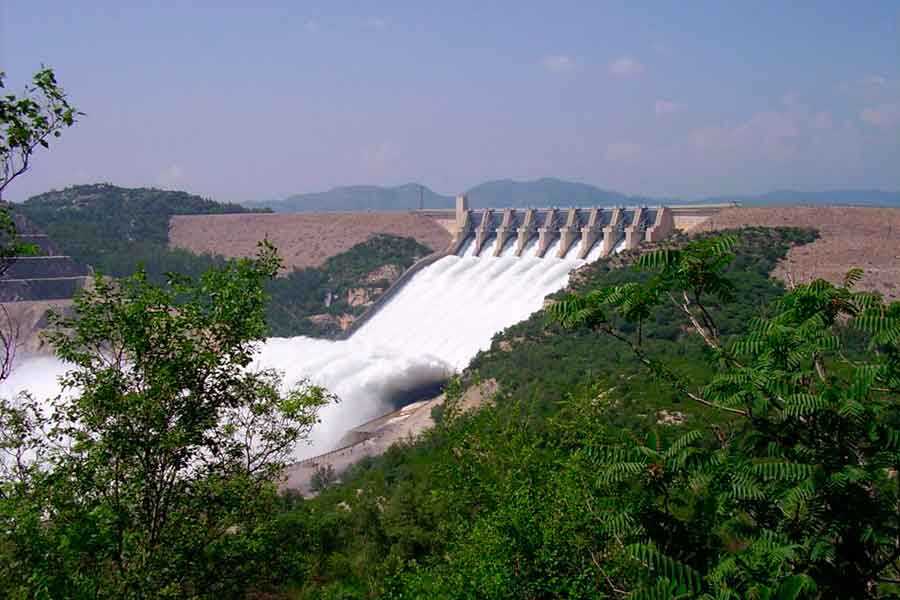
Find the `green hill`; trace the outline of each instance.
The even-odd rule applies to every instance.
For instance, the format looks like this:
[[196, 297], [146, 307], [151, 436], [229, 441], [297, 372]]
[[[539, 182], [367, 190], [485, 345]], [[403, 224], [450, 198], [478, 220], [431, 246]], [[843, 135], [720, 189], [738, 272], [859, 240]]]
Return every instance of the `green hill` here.
[[167, 250], [169, 217], [178, 214], [212, 214], [261, 212], [234, 204], [220, 203], [181, 191], [173, 191], [150, 188], [124, 188], [108, 184], [77, 185], [58, 191], [51, 191], [31, 198], [14, 207], [58, 244], [62, 251], [78, 262], [90, 265], [109, 275], [118, 276], [132, 273], [139, 261], [148, 266], [166, 262], [165, 270], [179, 271], [178, 265], [185, 262], [183, 253]]
[[[209, 268], [223, 265], [227, 260], [222, 256], [202, 255], [168, 247], [168, 225], [170, 216], [180, 214], [213, 214], [259, 212], [235, 204], [223, 204], [183, 192], [142, 188], [132, 189], [103, 184], [73, 187], [36, 196], [14, 207], [40, 230], [48, 234], [62, 252], [81, 264], [91, 266], [101, 273], [115, 277], [128, 276], [142, 265], [151, 281], [162, 282], [170, 271], [197, 278]], [[330, 259], [320, 267], [295, 270], [269, 283], [267, 289], [272, 298], [267, 309], [267, 320], [274, 336], [310, 335], [333, 338], [341, 333], [340, 321], [358, 317], [409, 265], [431, 251], [411, 238], [382, 235], [371, 238]]]

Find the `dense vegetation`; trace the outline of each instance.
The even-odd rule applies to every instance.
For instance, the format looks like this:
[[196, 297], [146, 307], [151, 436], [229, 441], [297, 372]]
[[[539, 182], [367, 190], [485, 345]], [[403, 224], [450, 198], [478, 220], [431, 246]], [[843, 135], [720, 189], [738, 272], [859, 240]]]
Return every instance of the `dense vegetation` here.
[[212, 257], [195, 257], [189, 253], [168, 248], [168, 230], [170, 216], [182, 214], [218, 214], [252, 212], [236, 204], [223, 204], [184, 192], [142, 188], [123, 188], [107, 184], [77, 185], [60, 191], [52, 191], [30, 198], [16, 208], [78, 262], [90, 265], [104, 274], [118, 277], [133, 274], [140, 263], [152, 278], [161, 278], [168, 270], [197, 276], [212, 266], [222, 264]]
[[240, 594], [254, 577], [260, 548], [268, 545], [277, 499], [276, 483], [295, 445], [311, 430], [318, 407], [331, 400], [325, 390], [303, 383], [284, 393], [278, 372], [250, 368], [257, 342], [266, 336], [264, 281], [274, 276], [280, 265], [273, 248], [264, 246], [256, 259], [235, 260], [195, 281], [179, 275], [163, 287], [152, 284], [141, 272], [115, 282], [96, 277], [93, 288], [77, 296], [72, 317], [55, 317], [49, 340], [60, 358], [72, 366], [62, 384], [70, 393], [47, 408], [27, 397], [0, 400], [0, 588], [4, 598], [177, 598]]
[[[294, 270], [290, 273], [269, 283], [268, 289], [272, 297], [266, 316], [274, 336], [310, 335], [320, 337], [334, 337], [342, 332], [337, 318], [347, 315], [357, 317], [366, 309], [367, 304], [350, 305], [348, 294], [351, 290], [361, 292], [368, 298], [374, 298], [387, 288], [397, 276], [431, 251], [414, 239], [385, 235], [378, 235], [330, 258], [322, 266]], [[314, 315], [330, 317], [317, 321], [307, 318]], [[380, 270], [384, 271], [384, 276], [378, 276]]]
[[[898, 598], [896, 566], [900, 537], [896, 472], [900, 459], [900, 351], [900, 305], [884, 306], [875, 298], [817, 281], [788, 293], [764, 276], [792, 241], [809, 241], [810, 232], [752, 230], [741, 232], [734, 262], [728, 260], [728, 243], [713, 237], [682, 253], [666, 252], [650, 272], [597, 264], [575, 285], [583, 294], [563, 299], [575, 331], [548, 325], [544, 314], [499, 336], [490, 352], [480, 356], [469, 377], [493, 375], [505, 389], [492, 406], [461, 415], [451, 400], [436, 428], [416, 443], [395, 447], [379, 459], [366, 459], [312, 501], [293, 499], [279, 522], [280, 559], [272, 565], [277, 580], [294, 580], [293, 595], [303, 598], [613, 598]], [[704, 310], [715, 317], [717, 351], [703, 343], [684, 311], [666, 298], [682, 284], [674, 264], [689, 264], [700, 253], [700, 270], [717, 276], [699, 294]], [[641, 327], [639, 351], [604, 333], [604, 327], [632, 343]], [[685, 421], [660, 419], [663, 410], [685, 413]], [[689, 394], [708, 394], [710, 407], [693, 400]], [[498, 349], [502, 341], [514, 342], [508, 353]], [[638, 369], [642, 357], [650, 357], [650, 368]]]
[[[168, 247], [168, 225], [170, 216], [180, 214], [217, 214], [249, 212], [239, 205], [219, 203], [182, 192], [140, 188], [129, 189], [103, 184], [73, 187], [36, 196], [16, 208], [77, 262], [90, 265], [103, 274], [118, 277], [130, 276], [140, 265], [151, 281], [159, 283], [166, 281], [168, 273], [178, 273], [196, 278], [213, 268], [222, 268], [227, 262], [222, 256], [202, 255]], [[320, 267], [295, 270], [266, 284], [271, 300], [267, 309], [267, 317], [273, 336], [309, 335], [331, 337], [341, 332], [338, 316], [357, 317], [366, 307], [361, 305], [350, 306], [348, 291], [355, 288], [368, 296], [376, 295], [391, 283], [384, 279], [366, 279], [368, 274], [388, 265], [401, 272], [430, 251], [413, 239], [384, 235], [375, 237], [331, 258]], [[310, 321], [312, 315], [323, 315], [322, 320]]]
[[[589, 268], [539, 316], [504, 333], [475, 361], [465, 380], [452, 381], [436, 428], [421, 438], [359, 463], [337, 483], [326, 471], [317, 480], [317, 499], [278, 494], [275, 485], [293, 444], [308, 432], [329, 394], [309, 384], [284, 393], [277, 372], [250, 370], [254, 343], [266, 335], [264, 285], [280, 268], [274, 249], [263, 243], [258, 258], [224, 262], [195, 279], [175, 274], [159, 284], [141, 270], [116, 282], [100, 277], [76, 301], [72, 316], [56, 316], [50, 342], [73, 368], [63, 382], [71, 393], [42, 408], [26, 396], [0, 402], [0, 593], [11, 598], [237, 598], [272, 594], [303, 598], [573, 598], [806, 600], [900, 598], [900, 305], [853, 289], [863, 272], [854, 268], [839, 286], [820, 280], [785, 290], [765, 277], [790, 244], [810, 241], [811, 232], [748, 230], [684, 241]], [[47, 69], [36, 74], [33, 98], [0, 97], [2, 187], [25, 169], [33, 149], [73, 121], [74, 113]], [[392, 240], [378, 239], [328, 265], [328, 285], [345, 284], [396, 258]], [[495, 377], [504, 392], [475, 413], [460, 410], [463, 389], [481, 377]], [[0, 243], [0, 262], [22, 251], [8, 226]], [[123, 222], [125, 249], [137, 225]], [[157, 221], [146, 238], [162, 245]]]
[[[523, 402], [532, 410], [545, 414], [569, 392], [602, 381], [616, 388], [621, 402], [628, 408], [613, 417], [619, 424], [655, 424], [658, 409], [680, 412], [691, 418], [706, 419], [708, 413], [685, 404], [673, 390], [648, 375], [630, 352], [586, 330], [565, 331], [558, 325], [548, 323], [546, 313], [540, 312], [494, 336], [490, 350], [478, 354], [469, 365], [467, 379], [495, 379], [502, 383], [503, 395], [514, 402]], [[740, 232], [741, 243], [734, 260], [726, 268], [736, 288], [734, 302], [716, 304], [721, 332], [726, 337], [743, 333], [751, 318], [766, 311], [785, 290], [780, 283], [770, 278], [771, 271], [792, 245], [809, 243], [818, 237], [816, 231], [791, 228], [772, 229], [748, 228]], [[674, 306], [661, 306], [644, 326], [644, 336], [655, 352], [671, 363], [702, 379], [708, 372], [704, 359], [707, 351], [698, 336], [691, 334], [683, 315]], [[651, 273], [629, 268], [642, 253], [631, 252], [588, 265], [573, 275], [570, 287], [579, 293], [597, 287], [649, 281]], [[685, 238], [675, 238], [666, 244], [683, 245]], [[623, 323], [623, 328], [629, 332], [631, 324]]]

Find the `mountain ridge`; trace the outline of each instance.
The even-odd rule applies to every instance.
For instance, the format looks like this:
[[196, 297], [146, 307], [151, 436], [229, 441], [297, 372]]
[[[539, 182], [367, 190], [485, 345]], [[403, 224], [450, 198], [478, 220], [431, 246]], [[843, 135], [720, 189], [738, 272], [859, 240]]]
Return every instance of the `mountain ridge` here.
[[[780, 190], [759, 194], [726, 194], [707, 196], [702, 198], [654, 197], [627, 194], [589, 184], [549, 177], [525, 181], [501, 179], [487, 181], [466, 190], [471, 207], [520, 208], [534, 207], [605, 206], [631, 204], [739, 203], [753, 206], [802, 204], [815, 205], [849, 205], [891, 207], [900, 207], [900, 191], [890, 191], [866, 189], [847, 189], [823, 191]], [[243, 203], [245, 206], [270, 208], [276, 212], [351, 212], [413, 210], [419, 208], [420, 189], [423, 209], [451, 209], [454, 205], [454, 198], [434, 191], [427, 186], [413, 182], [396, 186], [356, 185], [336, 187], [326, 191], [296, 194], [282, 200]]]

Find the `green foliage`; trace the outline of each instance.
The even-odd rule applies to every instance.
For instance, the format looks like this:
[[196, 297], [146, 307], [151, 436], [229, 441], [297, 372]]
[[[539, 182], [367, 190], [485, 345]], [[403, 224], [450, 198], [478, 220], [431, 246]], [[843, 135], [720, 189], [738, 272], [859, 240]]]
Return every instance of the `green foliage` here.
[[[641, 363], [626, 346], [594, 334], [587, 320], [605, 316], [602, 312], [592, 312], [587, 304], [606, 289], [615, 287], [641, 294], [657, 293], [641, 290], [651, 277], [649, 270], [631, 268], [642, 254], [634, 253], [615, 257], [586, 266], [572, 276], [572, 286], [578, 295], [557, 294], [555, 300], [575, 303], [587, 312], [573, 311], [570, 318], [585, 321], [586, 327], [570, 329], [548, 321], [546, 312], [542, 311], [496, 335], [491, 348], [475, 357], [468, 370], [484, 379], [495, 379], [501, 383], [504, 398], [525, 404], [537, 419], [555, 410], [554, 406], [569, 393], [601, 381], [606, 389], [614, 387], [621, 407], [608, 416], [613, 422], [627, 427], [644, 429], [655, 425], [659, 410], [682, 412], [690, 423], [710, 422], [720, 418], [685, 401], [683, 396], [661, 381], [646, 376]], [[731, 234], [737, 241], [734, 260], [725, 266], [723, 272], [734, 287], [734, 302], [713, 302], [717, 327], [725, 338], [743, 332], [752, 318], [766, 311], [785, 291], [769, 274], [779, 259], [784, 257], [791, 245], [807, 243], [815, 239], [815, 232], [780, 227], [776, 229], [744, 229]], [[691, 333], [691, 321], [663, 295], [664, 302], [641, 324], [642, 343], [650, 355], [686, 376], [698, 381], [707, 380], [710, 374], [705, 357], [708, 351], [700, 337]], [[613, 324], [629, 335], [637, 333], [637, 324], [610, 313]], [[684, 240], [676, 240], [670, 249], [676, 250], [684, 245]]]
[[329, 486], [336, 482], [337, 476], [335, 471], [332, 465], [318, 467], [312, 477], [310, 486], [313, 491], [318, 493], [324, 491]]
[[174, 276], [164, 288], [151, 283], [142, 271], [116, 282], [97, 277], [93, 287], [76, 298], [73, 317], [54, 316], [49, 340], [71, 369], [63, 379], [64, 393], [51, 407], [41, 407], [27, 398], [2, 402], [0, 440], [6, 459], [0, 485], [0, 588], [11, 597], [63, 598], [239, 597], [249, 585], [266, 578], [265, 562], [270, 559], [273, 516], [277, 507], [276, 484], [295, 443], [306, 435], [316, 420], [316, 410], [330, 399], [323, 389], [304, 383], [284, 394], [278, 372], [253, 370], [254, 345], [266, 335], [264, 283], [277, 273], [279, 262], [272, 247], [264, 244], [257, 258], [237, 260], [196, 280]]
[[[63, 130], [73, 125], [80, 113], [70, 105], [66, 93], [58, 84], [52, 69], [43, 67], [33, 75], [31, 84], [27, 86], [22, 96], [8, 94], [0, 96], [0, 196], [9, 183], [28, 169], [32, 156], [39, 147], [48, 148], [50, 137], [60, 137]], [[4, 88], [5, 73], [0, 70], [0, 91]]]
[[[723, 238], [695, 241], [679, 251], [661, 250], [643, 255], [637, 264], [658, 271], [639, 294], [634, 286], [617, 286], [569, 298], [551, 307], [551, 315], [564, 324], [589, 327], [626, 346], [651, 371], [695, 402], [748, 417], [733, 440], [720, 437], [712, 448], [701, 449], [690, 459], [671, 464], [656, 460], [657, 468], [674, 476], [666, 488], [666, 498], [679, 493], [694, 503], [703, 502], [714, 509], [710, 525], [722, 541], [736, 546], [728, 552], [722, 549], [705, 565], [707, 597], [816, 597], [875, 598], [891, 592], [882, 583], [894, 583], [900, 573], [900, 495], [895, 481], [900, 453], [893, 445], [900, 423], [897, 355], [900, 351], [900, 303], [884, 304], [880, 297], [851, 290], [862, 273], [853, 269], [839, 288], [821, 279], [792, 289], [774, 306], [774, 315], [753, 319], [746, 334], [724, 344], [707, 304], [710, 298], [731, 298], [734, 287], [721, 276], [735, 241]], [[639, 333], [628, 336], [614, 325], [614, 315], [640, 326], [666, 297], [689, 319], [710, 350], [711, 381], [699, 387], [661, 362], [649, 357]], [[647, 592], [658, 590], [660, 579], [693, 590], [693, 578], [674, 568], [695, 553], [667, 538], [654, 540], [671, 548], [663, 560], [647, 554], [652, 535], [631, 553], [646, 566]], [[870, 335], [869, 351], [851, 360], [842, 353], [840, 328], [853, 327]], [[618, 461], [612, 474], [631, 479], [645, 471], [639, 464]], [[690, 517], [682, 519], [687, 527], [698, 526]]]
[[[780, 599], [897, 597], [900, 522], [897, 477], [900, 447], [897, 328], [900, 306], [821, 281], [786, 291], [764, 278], [786, 247], [785, 241], [810, 239], [806, 232], [741, 231], [723, 242], [703, 240], [645, 260], [647, 270], [611, 269], [601, 264], [573, 278], [579, 293], [551, 312], [577, 329], [549, 325], [547, 335], [537, 333], [545, 321], [541, 316], [505, 332], [501, 339], [514, 342], [512, 352], [493, 349], [479, 357], [477, 377], [490, 372], [507, 391], [476, 413], [461, 413], [449, 401], [436, 428], [415, 443], [392, 448], [381, 459], [365, 459], [317, 498], [294, 507], [284, 519], [304, 523], [289, 553], [303, 572], [279, 563], [303, 599], [333, 594], [354, 598], [761, 598]], [[566, 365], [587, 351], [593, 376], [572, 377]], [[656, 423], [658, 409], [684, 411], [687, 423]], [[674, 341], [663, 336], [671, 318], [681, 332]], [[490, 370], [506, 361], [518, 361], [518, 370]]]
[[221, 266], [221, 260], [210, 257], [194, 257], [186, 252], [168, 249], [168, 230], [170, 216], [185, 214], [216, 214], [254, 212], [234, 204], [223, 204], [183, 192], [143, 188], [128, 189], [106, 184], [76, 186], [35, 196], [16, 208], [78, 262], [92, 266], [104, 274], [119, 277], [129, 276], [142, 266], [155, 282], [164, 281], [167, 270], [186, 273], [196, 277], [212, 266]]
[[[336, 322], [317, 324], [307, 318], [316, 314], [336, 316], [345, 315], [359, 316], [367, 306], [351, 306], [347, 301], [348, 292], [352, 289], [368, 290], [374, 297], [386, 289], [392, 282], [385, 278], [368, 278], [370, 274], [384, 267], [388, 267], [400, 274], [411, 266], [415, 261], [431, 252], [428, 248], [419, 243], [415, 239], [379, 234], [351, 248], [345, 252], [329, 258], [322, 266], [295, 270], [283, 277], [273, 280], [267, 287], [273, 299], [266, 314], [274, 336], [312, 335], [330, 337], [340, 334], [340, 328]], [[326, 297], [332, 299], [326, 307]]]
[[[69, 104], [67, 96], [57, 82], [53, 70], [45, 67], [33, 74], [32, 81], [21, 97], [11, 94], [0, 95], [0, 199], [5, 188], [16, 178], [29, 168], [32, 156], [39, 147], [48, 148], [50, 137], [60, 137], [63, 130], [73, 125], [80, 114]], [[32, 244], [23, 243], [19, 236], [16, 221], [8, 206], [0, 201], [0, 279], [5, 274], [18, 257], [36, 255], [39, 249]], [[17, 343], [17, 325], [12, 322], [4, 307], [0, 316], [0, 380], [5, 379], [9, 374]], [[5, 73], [0, 70], [0, 91], [4, 88]]]
[[[164, 285], [170, 272], [197, 278], [210, 269], [221, 269], [228, 261], [220, 256], [194, 253], [168, 247], [168, 229], [171, 216], [186, 214], [219, 214], [255, 212], [234, 204], [223, 204], [182, 192], [142, 188], [130, 189], [104, 184], [76, 186], [35, 196], [16, 208], [77, 262], [90, 265], [105, 276], [128, 277], [140, 268], [151, 282]], [[352, 288], [363, 288], [378, 293], [390, 284], [384, 280], [366, 281], [367, 274], [391, 264], [401, 272], [431, 251], [413, 239], [386, 235], [377, 235], [328, 260], [320, 267], [294, 270], [267, 283], [266, 288], [271, 300], [267, 307], [267, 321], [274, 336], [310, 335], [333, 337], [342, 332], [336, 319], [315, 323], [307, 319], [314, 315], [360, 315], [365, 306], [350, 307], [346, 293]], [[326, 306], [326, 296], [333, 300]]]

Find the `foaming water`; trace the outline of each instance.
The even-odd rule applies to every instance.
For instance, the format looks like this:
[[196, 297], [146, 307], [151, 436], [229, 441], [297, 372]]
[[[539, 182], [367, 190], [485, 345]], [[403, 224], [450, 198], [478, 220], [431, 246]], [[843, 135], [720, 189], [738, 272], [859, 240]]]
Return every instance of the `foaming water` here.
[[[296, 449], [298, 459], [332, 449], [346, 430], [383, 414], [398, 399], [419, 388], [431, 386], [465, 367], [479, 350], [488, 349], [493, 334], [522, 320], [541, 307], [545, 297], [566, 285], [570, 272], [588, 261], [575, 258], [577, 250], [571, 250], [564, 259], [556, 258], [560, 243], [557, 238], [542, 258], [537, 257], [537, 239], [529, 241], [520, 257], [515, 257], [516, 239], [507, 240], [499, 257], [492, 257], [497, 237], [486, 242], [479, 257], [474, 255], [474, 243], [470, 239], [458, 255], [444, 257], [417, 274], [376, 314], [347, 341], [329, 341], [304, 337], [267, 339], [260, 347], [255, 366], [281, 370], [288, 387], [308, 379], [329, 389], [341, 399], [321, 412], [322, 423], [313, 430], [310, 445]], [[58, 395], [59, 387], [53, 383], [66, 368], [59, 361], [44, 357], [22, 361], [7, 381], [0, 383], [0, 395], [7, 397], [27, 389], [37, 398], [46, 399]], [[599, 242], [588, 255], [588, 260], [599, 254]]]

